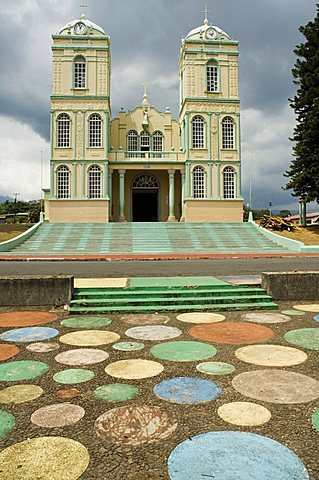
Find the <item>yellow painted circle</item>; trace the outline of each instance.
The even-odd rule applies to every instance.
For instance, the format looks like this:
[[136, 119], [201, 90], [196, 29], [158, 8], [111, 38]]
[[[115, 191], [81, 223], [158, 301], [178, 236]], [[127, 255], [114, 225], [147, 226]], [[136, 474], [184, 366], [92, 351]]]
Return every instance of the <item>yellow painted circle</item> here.
[[319, 304], [308, 304], [304, 305], [297, 305], [293, 306], [294, 309], [303, 311], [312, 312], [319, 312]]
[[20, 384], [22, 385], [15, 385], [7, 387], [0, 391], [0, 404], [20, 404], [34, 400], [41, 396], [43, 392], [42, 388], [36, 385]]
[[307, 358], [307, 354], [304, 352], [295, 348], [277, 345], [249, 345], [236, 350], [235, 354], [237, 358], [247, 363], [264, 366], [285, 367], [302, 364]]
[[76, 346], [96, 346], [108, 344], [118, 341], [120, 337], [117, 333], [109, 331], [93, 330], [87, 330], [83, 331], [78, 331], [66, 334], [61, 336], [59, 340], [65, 344]]
[[116, 378], [129, 379], [141, 379], [146, 378], [153, 377], [161, 373], [164, 369], [163, 365], [157, 362], [148, 360], [140, 359], [133, 359], [129, 360], [123, 360], [115, 362], [110, 364], [105, 368], [105, 372], [110, 375]]
[[37, 479], [46, 480], [78, 480], [87, 468], [89, 463], [89, 454], [86, 448], [80, 443], [71, 439], [60, 437], [38, 437], [18, 443], [17, 443], [3, 450], [0, 454], [0, 480], [33, 480]]
[[186, 323], [200, 324], [209, 323], [216, 323], [225, 320], [225, 316], [220, 314], [203, 312], [204, 313], [186, 313], [178, 315], [177, 318], [179, 320]]
[[234, 402], [225, 404], [218, 408], [218, 415], [225, 421], [234, 425], [243, 426], [255, 426], [262, 425], [269, 421], [271, 417], [271, 412], [266, 408], [260, 405], [254, 403], [248, 402]]

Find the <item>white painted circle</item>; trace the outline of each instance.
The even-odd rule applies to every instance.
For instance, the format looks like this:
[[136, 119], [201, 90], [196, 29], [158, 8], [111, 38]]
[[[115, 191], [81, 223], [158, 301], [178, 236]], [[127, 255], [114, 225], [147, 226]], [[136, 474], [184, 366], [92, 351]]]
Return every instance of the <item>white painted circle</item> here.
[[308, 355], [304, 352], [295, 348], [277, 345], [250, 345], [238, 349], [234, 352], [237, 358], [247, 363], [263, 366], [282, 367], [287, 367], [301, 364], [307, 359]]
[[182, 331], [177, 328], [168, 326], [158, 325], [147, 325], [145, 326], [140, 326], [129, 328], [131, 329], [126, 330], [125, 335], [131, 338], [142, 340], [156, 341], [167, 340], [172, 339], [178, 337], [182, 334]]
[[79, 348], [81, 349], [70, 350], [60, 353], [56, 355], [55, 359], [58, 363], [71, 366], [81, 366], [94, 364], [102, 362], [108, 358], [109, 354], [102, 350], [97, 349]]
[[181, 314], [177, 316], [177, 319], [182, 322], [195, 324], [214, 323], [220, 322], [226, 319], [224, 318], [227, 318], [223, 315], [215, 313], [211, 313], [203, 312], [201, 313], [195, 312], [193, 313], [187, 313]]
[[297, 305], [293, 306], [294, 309], [309, 312], [313, 312], [318, 313], [319, 311], [319, 304], [307, 304], [305, 305]]
[[60, 342], [70, 345], [77, 346], [98, 346], [113, 343], [119, 340], [120, 336], [115, 332], [99, 330], [85, 330], [83, 331], [78, 331], [65, 334], [60, 337]]
[[255, 426], [262, 425], [269, 421], [271, 417], [271, 412], [266, 408], [260, 405], [250, 402], [232, 402], [223, 405], [217, 409], [218, 415], [225, 421], [234, 425], [243, 426]]
[[246, 321], [257, 323], [264, 323], [268, 324], [283, 323], [290, 321], [291, 319], [288, 315], [280, 314], [282, 313], [270, 312], [251, 312], [253, 313], [249, 313], [243, 314], [241, 318]]

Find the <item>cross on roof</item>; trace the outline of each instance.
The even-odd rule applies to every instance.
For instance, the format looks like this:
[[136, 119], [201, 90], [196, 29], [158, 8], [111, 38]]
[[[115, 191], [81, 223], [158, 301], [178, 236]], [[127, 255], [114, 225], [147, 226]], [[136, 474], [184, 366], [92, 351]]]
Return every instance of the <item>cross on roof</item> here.
[[84, 11], [84, 9], [88, 7], [85, 3], [84, 5], [84, 0], [80, 6], [82, 9], [82, 14], [86, 13]]
[[144, 86], [144, 96], [147, 96], [147, 88], [149, 85], [147, 81], [144, 81], [142, 85]]
[[208, 22], [208, 17], [209, 11], [206, 3], [205, 8], [205, 10], [203, 12], [205, 16], [204, 22], [207, 26]]

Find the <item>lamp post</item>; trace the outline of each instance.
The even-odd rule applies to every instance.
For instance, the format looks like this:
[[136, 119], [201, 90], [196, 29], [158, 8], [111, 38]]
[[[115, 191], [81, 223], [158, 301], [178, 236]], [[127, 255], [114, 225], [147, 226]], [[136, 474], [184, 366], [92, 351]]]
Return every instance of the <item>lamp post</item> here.
[[272, 202], [269, 202], [269, 214], [271, 218], [272, 214], [272, 207], [271, 209], [272, 205]]
[[13, 193], [14, 197], [15, 197], [14, 202], [14, 219], [16, 218], [17, 210], [17, 197], [21, 194], [19, 193]]

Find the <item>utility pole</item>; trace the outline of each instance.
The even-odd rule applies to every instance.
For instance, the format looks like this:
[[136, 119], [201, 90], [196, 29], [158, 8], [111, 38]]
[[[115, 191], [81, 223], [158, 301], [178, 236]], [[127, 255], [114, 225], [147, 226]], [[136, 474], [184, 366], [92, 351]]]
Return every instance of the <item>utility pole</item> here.
[[17, 197], [21, 194], [19, 193], [13, 193], [14, 197], [15, 197], [14, 202], [14, 219], [16, 218], [17, 210]]

